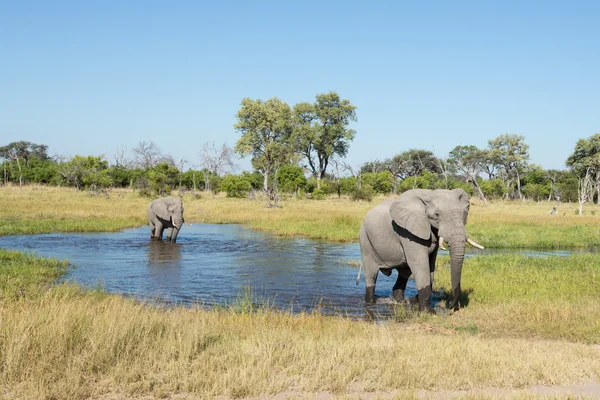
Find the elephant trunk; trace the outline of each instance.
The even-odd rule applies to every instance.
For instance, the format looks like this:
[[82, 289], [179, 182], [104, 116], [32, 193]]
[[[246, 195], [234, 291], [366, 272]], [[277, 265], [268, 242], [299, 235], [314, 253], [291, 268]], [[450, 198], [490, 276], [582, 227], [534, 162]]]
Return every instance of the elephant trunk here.
[[451, 269], [452, 300], [450, 304], [450, 309], [458, 310], [459, 306], [459, 299], [461, 292], [461, 276], [464, 258], [466, 243], [466, 234], [464, 235], [459, 234], [448, 238], [449, 249], [450, 253], [451, 261], [450, 260]]
[[175, 243], [179, 232], [184, 222], [183, 217], [175, 219], [173, 219], [173, 223], [174, 227], [171, 239], [171, 242]]

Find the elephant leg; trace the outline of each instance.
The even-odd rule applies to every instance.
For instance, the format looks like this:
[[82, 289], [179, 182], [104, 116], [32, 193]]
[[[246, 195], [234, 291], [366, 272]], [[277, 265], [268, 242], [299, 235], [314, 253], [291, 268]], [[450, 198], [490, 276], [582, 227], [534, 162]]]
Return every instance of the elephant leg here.
[[157, 239], [158, 240], [162, 240], [163, 233], [164, 229], [164, 225], [159, 221], [156, 221], [155, 226], [155, 236]]
[[410, 276], [411, 272], [409, 268], [398, 268], [398, 276], [395, 285], [393, 286], [392, 297], [395, 300], [399, 302], [404, 302], [404, 293], [407, 283], [408, 279]]
[[362, 265], [364, 269], [364, 273], [366, 285], [365, 302], [368, 305], [375, 305], [375, 288], [377, 277], [379, 270], [379, 263], [375, 251], [372, 247], [363, 226], [360, 231], [360, 236]]
[[150, 227], [150, 230], [151, 234], [150, 238], [153, 239], [155, 235], [155, 227], [153, 223], [151, 222], [149, 223]]
[[430, 279], [430, 283], [433, 292], [434, 284], [434, 277], [435, 269], [436, 265], [435, 265], [437, 254], [437, 249], [435, 249], [429, 256]]
[[429, 260], [429, 254], [424, 251], [416, 251], [411, 254], [406, 252], [412, 274], [414, 276], [418, 292], [419, 311], [433, 312], [433, 309], [431, 305], [431, 274]]
[[371, 257], [367, 257], [363, 256], [363, 261], [364, 273], [366, 285], [365, 302], [369, 305], [375, 304], [375, 288], [378, 274], [379, 270], [379, 267]]
[[371, 263], [365, 264], [363, 260], [363, 262], [366, 285], [365, 302], [369, 305], [375, 304], [375, 289], [379, 267], [375, 264]]

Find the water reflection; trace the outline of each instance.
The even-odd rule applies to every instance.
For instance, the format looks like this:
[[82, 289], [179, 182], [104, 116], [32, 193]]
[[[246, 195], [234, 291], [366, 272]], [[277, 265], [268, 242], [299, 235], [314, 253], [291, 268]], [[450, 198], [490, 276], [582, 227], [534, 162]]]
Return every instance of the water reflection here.
[[150, 278], [154, 282], [156, 286], [168, 292], [171, 287], [176, 287], [181, 285], [181, 272], [182, 268], [181, 245], [176, 243], [172, 243], [164, 241], [149, 240], [147, 247], [147, 260], [148, 274]]

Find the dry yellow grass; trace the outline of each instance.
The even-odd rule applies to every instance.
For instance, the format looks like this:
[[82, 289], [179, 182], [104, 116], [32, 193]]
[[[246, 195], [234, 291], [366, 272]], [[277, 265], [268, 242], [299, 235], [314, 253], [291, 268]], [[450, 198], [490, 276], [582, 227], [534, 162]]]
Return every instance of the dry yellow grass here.
[[0, 385], [15, 398], [55, 398], [76, 399], [94, 397], [107, 393], [118, 393], [126, 397], [149, 395], [162, 398], [181, 393], [209, 399], [221, 394], [234, 398], [292, 391], [311, 393], [322, 391], [343, 394], [351, 387], [366, 392], [396, 390], [451, 390], [495, 387], [524, 388], [536, 384], [554, 385], [588, 381], [600, 378], [600, 348], [571, 343], [507, 338], [490, 339], [451, 330], [431, 332], [428, 324], [375, 324], [319, 315], [292, 315], [270, 312], [247, 314], [227, 311], [211, 312], [198, 309], [175, 308], [166, 310], [142, 305], [117, 296], [93, 295], [83, 296], [72, 288], [59, 286], [38, 300], [9, 302], [0, 313], [1, 360]]

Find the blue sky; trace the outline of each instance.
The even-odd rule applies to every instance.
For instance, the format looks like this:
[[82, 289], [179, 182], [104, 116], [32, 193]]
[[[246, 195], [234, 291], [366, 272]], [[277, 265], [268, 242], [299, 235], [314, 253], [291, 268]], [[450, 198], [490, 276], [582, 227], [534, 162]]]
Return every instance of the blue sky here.
[[[530, 147], [531, 161], [547, 168], [562, 168], [578, 139], [600, 132], [600, 2], [440, 1], [411, 2], [305, 1], [208, 2], [120, 1], [0, 1], [0, 145], [21, 139], [49, 145], [50, 154], [104, 154], [110, 162], [118, 146], [134, 147], [141, 141], [153, 141], [165, 152], [198, 164], [200, 146], [206, 141], [234, 145], [240, 135], [232, 128], [243, 97], [266, 99], [276, 96], [292, 106], [299, 101], [314, 101], [316, 94], [334, 90], [357, 106], [356, 136], [346, 160], [354, 166], [372, 159], [384, 159], [410, 148], [424, 148], [444, 157], [456, 145], [472, 144], [486, 148], [488, 140], [506, 132], [524, 135]], [[241, 160], [240, 167], [249, 168], [249, 160]]]

